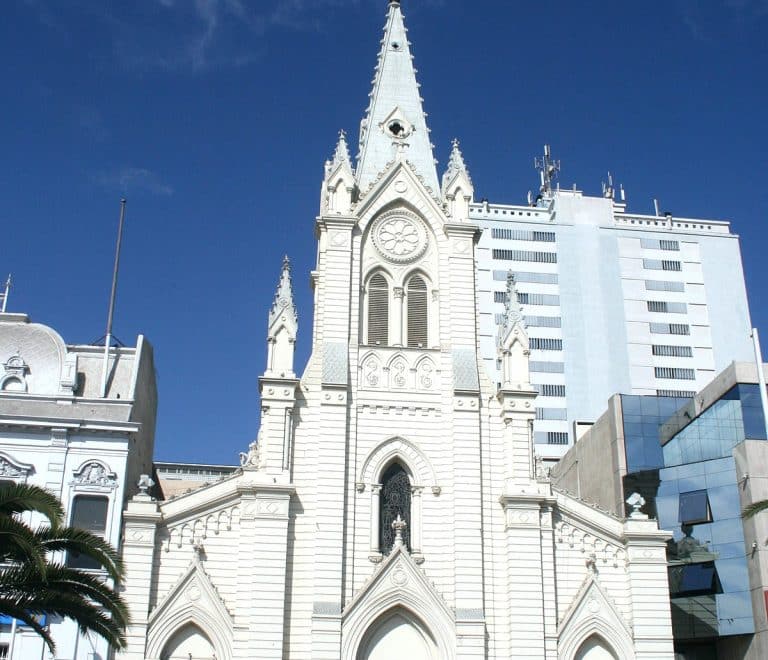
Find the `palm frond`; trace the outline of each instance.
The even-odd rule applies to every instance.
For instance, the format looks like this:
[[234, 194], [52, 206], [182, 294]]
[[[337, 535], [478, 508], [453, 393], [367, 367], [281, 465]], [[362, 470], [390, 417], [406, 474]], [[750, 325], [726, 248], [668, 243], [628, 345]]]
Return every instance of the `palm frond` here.
[[15, 517], [0, 515], [0, 562], [25, 562], [35, 566], [37, 570], [43, 571], [45, 564], [45, 549], [41, 546], [37, 535], [22, 521]]
[[753, 517], [762, 511], [768, 509], [768, 500], [763, 500], [761, 501], [755, 502], [749, 505], [743, 509], [742, 514], [743, 518], [747, 519]]
[[102, 538], [82, 529], [70, 527], [61, 527], [57, 528], [43, 528], [37, 531], [37, 537], [45, 549], [50, 552], [57, 551], [75, 552], [95, 560], [105, 569], [114, 580], [120, 581], [124, 574], [123, 561], [111, 545]]
[[52, 655], [55, 655], [56, 646], [48, 631], [35, 619], [35, 614], [24, 608], [19, 606], [12, 601], [0, 596], [0, 612], [8, 616], [18, 619], [31, 628], [39, 635], [43, 638]]
[[46, 517], [52, 525], [59, 525], [63, 521], [64, 513], [61, 503], [56, 496], [44, 489], [36, 486], [25, 484], [5, 484], [0, 486], [0, 515], [9, 516], [30, 511], [37, 511]]

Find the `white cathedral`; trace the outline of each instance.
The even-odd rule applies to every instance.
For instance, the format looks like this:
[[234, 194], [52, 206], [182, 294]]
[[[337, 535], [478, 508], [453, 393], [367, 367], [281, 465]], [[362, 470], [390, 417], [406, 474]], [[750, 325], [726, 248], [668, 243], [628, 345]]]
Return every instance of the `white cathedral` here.
[[124, 590], [133, 618], [122, 660], [216, 659], [439, 660], [492, 658], [586, 660], [672, 659], [673, 648], [665, 548], [668, 535], [635, 504], [623, 520], [554, 489], [534, 456], [532, 432], [536, 393], [529, 380], [527, 330], [510, 280], [504, 321], [497, 336], [502, 385], [491, 381], [478, 351], [475, 251], [480, 229], [468, 219], [473, 185], [456, 142], [446, 171], [439, 182], [399, 2], [390, 1], [369, 109], [360, 126], [360, 157], [352, 163], [343, 132], [325, 171], [317, 220], [318, 260], [312, 275], [315, 308], [311, 357], [301, 376], [295, 371], [294, 350], [298, 327], [288, 262], [284, 264], [268, 325], [266, 370], [260, 380], [261, 424], [257, 440], [241, 456], [241, 469], [220, 480], [160, 502], [149, 496], [146, 481], [122, 514], [122, 548], [128, 575]]

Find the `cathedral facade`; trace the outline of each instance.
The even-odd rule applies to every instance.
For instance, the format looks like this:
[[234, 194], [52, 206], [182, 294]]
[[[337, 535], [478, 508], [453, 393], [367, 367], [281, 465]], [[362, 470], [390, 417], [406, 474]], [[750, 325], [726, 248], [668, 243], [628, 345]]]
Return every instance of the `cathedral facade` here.
[[268, 324], [266, 369], [260, 380], [261, 424], [257, 440], [242, 455], [237, 473], [162, 502], [142, 490], [129, 501], [123, 517], [123, 550], [128, 576], [124, 591], [134, 618], [121, 659], [371, 659], [536, 658], [640, 660], [673, 657], [665, 550], [667, 537], [634, 499], [626, 518], [609, 514], [554, 489], [532, 453], [536, 390], [530, 385], [528, 334], [510, 277], [496, 344], [502, 384], [491, 381], [479, 355], [476, 268], [477, 225], [470, 220], [473, 184], [456, 143], [446, 173], [438, 180], [399, 2], [390, 2], [370, 105], [360, 129], [360, 154], [353, 164], [342, 132], [332, 159], [326, 162], [317, 222], [318, 260], [312, 275], [315, 300], [311, 358], [300, 376], [293, 362], [298, 328], [288, 261], [284, 263]]

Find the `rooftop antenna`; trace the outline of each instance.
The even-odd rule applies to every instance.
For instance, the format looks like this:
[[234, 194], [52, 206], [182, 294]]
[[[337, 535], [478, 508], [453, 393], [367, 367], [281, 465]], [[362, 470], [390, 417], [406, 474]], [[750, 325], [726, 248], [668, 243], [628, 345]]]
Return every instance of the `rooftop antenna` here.
[[2, 301], [1, 312], [4, 313], [6, 312], [7, 304], [8, 297], [12, 282], [11, 274], [9, 274], [6, 281], [5, 286], [4, 293], [0, 294]]
[[109, 351], [112, 338], [112, 328], [117, 288], [119, 264], [124, 221], [126, 204], [126, 199], [122, 198], [120, 204], [120, 213], [114, 265], [110, 298], [105, 338], [103, 366], [101, 386], [101, 397], [105, 398], [107, 394], [107, 386], [109, 367]]
[[552, 184], [557, 175], [560, 170], [560, 160], [552, 160], [551, 156], [550, 145], [545, 144], [543, 158], [534, 158], [534, 166], [540, 173], [541, 184], [540, 191], [542, 196], [550, 197], [552, 194]]
[[656, 216], [660, 216], [661, 215], [660, 212], [658, 199], [654, 198], [653, 200], [654, 204], [655, 214]]

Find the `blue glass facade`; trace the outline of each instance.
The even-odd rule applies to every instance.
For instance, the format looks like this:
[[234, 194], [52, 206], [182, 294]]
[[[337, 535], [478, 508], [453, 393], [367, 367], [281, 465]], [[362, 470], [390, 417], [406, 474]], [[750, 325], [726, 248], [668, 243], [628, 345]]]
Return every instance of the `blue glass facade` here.
[[[649, 512], [657, 517], [661, 528], [672, 531], [675, 536], [669, 546], [669, 572], [674, 634], [677, 640], [692, 640], [753, 633], [754, 629], [738, 484], [733, 449], [746, 439], [766, 439], [758, 385], [738, 384], [693, 420], [684, 410], [689, 400], [683, 399], [622, 395], [627, 473], [624, 482], [625, 494], [638, 489], [649, 502]], [[662, 427], [671, 425], [682, 429], [663, 444]]]

